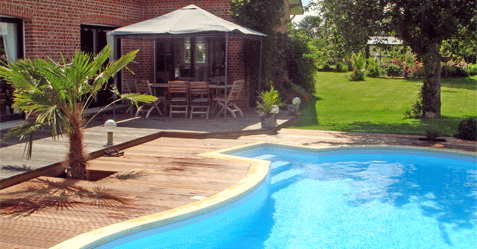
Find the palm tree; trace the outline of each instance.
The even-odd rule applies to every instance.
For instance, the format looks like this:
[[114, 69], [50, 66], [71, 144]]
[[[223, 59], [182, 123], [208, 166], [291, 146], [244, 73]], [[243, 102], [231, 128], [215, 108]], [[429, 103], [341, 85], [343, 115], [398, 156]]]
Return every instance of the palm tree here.
[[[81, 180], [87, 178], [86, 166], [87, 156], [84, 151], [83, 140], [83, 129], [93, 117], [86, 123], [84, 119], [84, 112], [100, 90], [106, 89], [110, 78], [135, 58], [138, 50], [133, 51], [112, 62], [106, 63], [113, 50], [107, 45], [101, 52], [94, 57], [84, 52], [77, 51], [72, 60], [62, 59], [61, 64], [52, 60], [34, 59], [20, 60], [0, 67], [0, 76], [15, 88], [13, 108], [18, 109], [26, 113], [28, 118], [31, 114], [38, 114], [36, 119], [10, 131], [6, 138], [17, 136], [29, 138], [26, 146], [27, 158], [31, 158], [33, 137], [33, 132], [44, 126], [52, 126], [52, 137], [55, 139], [64, 134], [69, 138], [69, 150], [66, 162], [66, 167], [68, 178]], [[158, 98], [149, 95], [129, 94], [120, 95], [116, 88], [112, 90], [120, 97], [107, 106], [121, 100], [129, 100], [136, 104], [140, 102], [152, 102]]]

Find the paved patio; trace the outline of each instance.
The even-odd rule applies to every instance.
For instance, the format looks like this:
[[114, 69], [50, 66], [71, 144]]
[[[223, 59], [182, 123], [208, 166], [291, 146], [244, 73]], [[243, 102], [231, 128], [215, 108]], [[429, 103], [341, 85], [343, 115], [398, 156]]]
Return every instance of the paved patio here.
[[[101, 227], [129, 219], [166, 210], [194, 202], [198, 198], [210, 196], [233, 185], [244, 175], [248, 168], [248, 164], [237, 164], [219, 160], [201, 158], [199, 153], [260, 141], [266, 141], [317, 147], [329, 147], [353, 145], [395, 145], [418, 146], [477, 152], [477, 142], [448, 138], [446, 142], [437, 143], [419, 140], [419, 136], [367, 134], [289, 129], [281, 129], [277, 133], [259, 129], [258, 114], [249, 112], [244, 118], [234, 119], [188, 120], [180, 118], [164, 119], [156, 117], [151, 119], [130, 119], [131, 115], [116, 115], [119, 122], [115, 137], [115, 142], [120, 150], [124, 151], [124, 157], [99, 157], [104, 149], [106, 137], [102, 123], [112, 116], [108, 115], [101, 116], [85, 133], [86, 150], [98, 157], [88, 162], [93, 175], [106, 177], [95, 182], [89, 181], [71, 181], [54, 177], [39, 177], [32, 179], [17, 177], [23, 173], [54, 173], [43, 170], [63, 159], [67, 150], [65, 137], [55, 141], [46, 136], [47, 132], [40, 133], [35, 143], [33, 160], [27, 161], [21, 158], [23, 147], [14, 140], [5, 141], [0, 149], [3, 165], [17, 166], [17, 171], [9, 169], [1, 169], [1, 176], [5, 179], [18, 179], [22, 183], [0, 190], [1, 204], [13, 208], [23, 201], [20, 197], [27, 195], [29, 199], [41, 196], [37, 194], [31, 194], [31, 187], [43, 186], [47, 189], [54, 185], [78, 189], [83, 188], [91, 191], [98, 187], [112, 198], [99, 205], [92, 205], [74, 196], [63, 202], [55, 201], [55, 196], [44, 196], [40, 200], [54, 205], [46, 206], [24, 205], [19, 214], [32, 210], [31, 215], [19, 218], [12, 218], [4, 215], [0, 216], [0, 248], [47, 248], [82, 233]], [[292, 118], [282, 114], [279, 122], [285, 126]], [[30, 187], [30, 192], [21, 192]]]

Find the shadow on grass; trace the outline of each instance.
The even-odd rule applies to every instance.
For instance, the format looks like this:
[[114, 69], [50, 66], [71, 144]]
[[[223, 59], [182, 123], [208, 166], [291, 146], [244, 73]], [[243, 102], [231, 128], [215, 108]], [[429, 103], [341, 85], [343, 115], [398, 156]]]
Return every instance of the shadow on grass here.
[[301, 107], [299, 111], [301, 120], [301, 121], [293, 125], [293, 128], [298, 128], [303, 127], [314, 126], [319, 124], [318, 116], [316, 112], [316, 103], [321, 100], [322, 100], [322, 98], [314, 96], [313, 97], [309, 103], [301, 104]]
[[442, 116], [441, 118], [435, 119], [418, 119], [414, 124], [404, 123], [390, 124], [367, 122], [357, 122], [351, 123], [339, 131], [353, 132], [374, 133], [397, 134], [422, 135], [425, 135], [426, 131], [437, 131], [440, 136], [445, 136], [449, 137], [454, 136], [457, 132], [457, 128], [459, 123], [467, 117], [458, 117]]
[[107, 192], [105, 188], [97, 186], [89, 189], [76, 185], [74, 181], [70, 180], [58, 181], [59, 182], [37, 178], [37, 182], [31, 185], [23, 187], [23, 189], [5, 194], [0, 197], [1, 206], [0, 207], [0, 215], [8, 216], [14, 218], [26, 217], [31, 215], [36, 212], [51, 208], [56, 208], [56, 210], [65, 209], [81, 205], [91, 205], [103, 207], [115, 207], [127, 204], [128, 200], [125, 198], [113, 195]]
[[[441, 87], [453, 88], [458, 89], [464, 89], [477, 91], [477, 79], [474, 77], [454, 77], [452, 78], [441, 78]], [[406, 79], [407, 81], [417, 83], [422, 83], [424, 79]]]

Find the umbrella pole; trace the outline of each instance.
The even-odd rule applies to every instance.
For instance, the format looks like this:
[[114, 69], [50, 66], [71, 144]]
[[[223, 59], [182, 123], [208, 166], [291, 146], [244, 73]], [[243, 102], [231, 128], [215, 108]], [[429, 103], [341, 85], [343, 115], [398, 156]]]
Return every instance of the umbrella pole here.
[[227, 111], [228, 99], [227, 95], [228, 77], [228, 52], [229, 48], [228, 39], [228, 33], [226, 33], [226, 43], [225, 60], [225, 102], [224, 117], [226, 120]]
[[[113, 39], [113, 61], [114, 61], [118, 60], [119, 56], [118, 57], [119, 49], [119, 38], [115, 36]], [[117, 74], [121, 72], [118, 72], [114, 77], [114, 84], [117, 89], [120, 88], [118, 87], [120, 83]], [[116, 118], [116, 101], [113, 105], [113, 120], [117, 119]], [[115, 94], [114, 96], [114, 100], [116, 100], [117, 96]]]
[[262, 63], [262, 38], [260, 38], [260, 49], [259, 66], [259, 73], [258, 84], [259, 86], [258, 89], [260, 93], [262, 89], [261, 79]]

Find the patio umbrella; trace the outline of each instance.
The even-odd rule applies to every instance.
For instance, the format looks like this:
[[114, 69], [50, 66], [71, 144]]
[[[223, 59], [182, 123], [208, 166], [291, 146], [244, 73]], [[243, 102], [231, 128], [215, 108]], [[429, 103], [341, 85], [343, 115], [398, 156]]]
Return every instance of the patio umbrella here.
[[164, 15], [127, 26], [111, 31], [108, 35], [119, 36], [122, 38], [127, 37], [131, 38], [140, 36], [143, 37], [163, 37], [167, 35], [179, 35], [200, 34], [225, 33], [234, 34], [240, 36], [252, 36], [265, 37], [266, 35], [231, 22], [214, 15], [194, 5], [190, 5]]
[[[228, 40], [229, 36], [240, 37], [259, 40], [261, 45], [261, 39], [267, 35], [241, 26], [214, 15], [194, 5], [190, 5], [164, 15], [127, 26], [116, 29], [108, 33], [109, 39], [116, 51], [118, 50], [116, 41], [121, 38], [140, 39], [171, 38], [175, 38], [184, 37], [192, 35], [211, 36], [225, 36], [226, 40], [225, 63], [225, 85], [228, 85], [227, 75], [228, 71]], [[261, 67], [259, 73], [259, 84], [260, 86]], [[261, 50], [260, 48], [260, 68], [261, 66]], [[113, 53], [117, 57], [117, 52]]]

